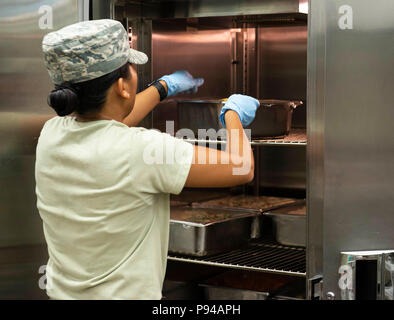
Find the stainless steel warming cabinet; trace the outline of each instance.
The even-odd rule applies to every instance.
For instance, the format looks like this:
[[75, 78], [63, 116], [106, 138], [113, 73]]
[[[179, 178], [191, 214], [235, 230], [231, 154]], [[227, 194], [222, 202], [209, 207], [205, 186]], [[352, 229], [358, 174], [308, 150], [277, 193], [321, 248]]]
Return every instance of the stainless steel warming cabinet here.
[[[134, 48], [148, 53], [149, 63], [137, 68], [140, 90], [162, 75], [183, 69], [206, 80], [198, 93], [164, 100], [140, 125], [175, 134], [180, 128], [199, 129], [211, 121], [209, 127], [218, 127], [217, 112], [223, 100], [233, 93], [247, 94], [260, 99], [267, 110], [253, 124], [251, 141], [255, 159], [255, 179], [247, 185], [225, 189], [186, 189], [171, 199], [170, 249], [163, 295], [168, 299], [393, 299], [394, 257], [394, 191], [394, 146], [393, 69], [394, 43], [393, 0], [339, 0], [252, 0], [126, 1], [68, 1], [68, 14], [54, 28], [79, 20], [109, 18], [120, 20], [130, 34]], [[34, 199], [33, 169], [35, 141], [44, 120], [51, 116], [43, 98], [49, 90], [49, 79], [36, 51], [26, 52], [19, 59], [13, 58], [18, 50], [9, 45], [24, 37], [36, 46], [48, 30], [37, 29], [34, 19], [40, 19], [40, 14], [26, 15], [33, 20], [28, 31], [20, 8], [24, 5], [18, 1], [7, 7], [8, 17], [0, 17], [0, 26], [12, 24], [12, 30], [0, 32], [0, 91], [2, 102], [0, 124], [0, 182], [2, 187], [0, 211], [0, 298], [41, 298], [45, 296], [38, 287], [40, 266], [46, 263], [45, 247]], [[8, 94], [6, 83], [22, 81], [22, 70], [19, 62], [34, 61], [28, 76], [42, 79], [42, 83], [18, 96]], [[225, 146], [225, 137], [183, 136], [189, 143], [221, 148]], [[37, 5], [29, 9], [34, 13], [48, 1], [37, 1]], [[27, 119], [28, 126], [9, 126], [11, 120], [20, 123]], [[17, 201], [22, 193], [30, 196], [29, 201]], [[17, 218], [25, 221], [22, 230]], [[57, 9], [63, 8], [60, 0]]]

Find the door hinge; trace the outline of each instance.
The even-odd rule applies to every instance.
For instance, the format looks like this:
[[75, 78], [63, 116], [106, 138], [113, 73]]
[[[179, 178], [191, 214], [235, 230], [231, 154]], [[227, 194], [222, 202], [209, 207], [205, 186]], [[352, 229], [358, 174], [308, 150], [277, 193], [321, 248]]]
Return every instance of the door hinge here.
[[307, 280], [307, 286], [308, 284], [307, 293], [307, 299], [310, 300], [321, 300], [323, 289], [323, 278], [321, 275], [317, 275]]

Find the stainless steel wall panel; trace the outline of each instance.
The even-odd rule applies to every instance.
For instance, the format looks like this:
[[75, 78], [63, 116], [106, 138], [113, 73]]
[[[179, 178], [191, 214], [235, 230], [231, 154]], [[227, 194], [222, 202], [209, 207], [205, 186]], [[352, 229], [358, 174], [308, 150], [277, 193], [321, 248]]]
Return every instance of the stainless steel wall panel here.
[[259, 27], [258, 34], [258, 50], [260, 54], [260, 62], [257, 70], [259, 79], [259, 98], [268, 99], [279, 99], [300, 100], [305, 102], [303, 106], [298, 107], [294, 113], [293, 126], [306, 128], [306, 110], [307, 106], [306, 97], [306, 87], [307, 79], [306, 75], [307, 65], [307, 25], [302, 26], [266, 27]]
[[115, 18], [115, 4], [119, 1], [117, 0], [90, 0], [91, 2], [91, 19], [95, 20], [100, 19], [111, 19]]
[[226, 29], [224, 30], [204, 30], [176, 32], [160, 32], [160, 30], [154, 30], [152, 37], [152, 48], [153, 78], [155, 79], [163, 75], [171, 73], [177, 70], [188, 70], [194, 77], [203, 77], [205, 81], [203, 86], [199, 90], [193, 97], [227, 97], [230, 93], [231, 42], [230, 41], [231, 32]]
[[[43, 36], [47, 33], [78, 20], [78, 5], [76, 0], [68, 1], [30, 1], [27, 6], [25, 1], [9, 1], [1, 3], [0, 32], [0, 99], [1, 103], [0, 112], [1, 121], [0, 136], [1, 141], [0, 156], [0, 181], [2, 188], [0, 195], [1, 217], [3, 223], [0, 223], [0, 246], [18, 245], [43, 241], [41, 222], [36, 208], [34, 172], [35, 150], [35, 144], [44, 121], [54, 115], [46, 102], [48, 94], [52, 89], [52, 85], [45, 67], [42, 55], [41, 44]], [[43, 25], [39, 24], [40, 17], [39, 8], [45, 5], [52, 9], [52, 29], [42, 29]], [[29, 136], [33, 131], [35, 136]]]
[[[324, 35], [325, 17], [323, 8], [313, 1], [309, 9], [308, 22], [307, 79], [307, 99], [309, 107], [307, 114], [307, 160], [306, 164], [307, 168], [307, 185], [306, 189], [307, 193], [307, 280], [312, 278], [323, 274], [323, 216], [324, 194], [324, 97], [325, 65], [324, 61], [325, 57], [325, 40]], [[312, 291], [307, 293], [312, 296]]]
[[[311, 1], [312, 16], [316, 10], [324, 16], [320, 22], [323, 27], [313, 30], [316, 25], [312, 23], [312, 32], [316, 32], [316, 46], [324, 40], [325, 46], [325, 57], [319, 61], [324, 68], [324, 74], [320, 74], [324, 81], [324, 106], [314, 104], [312, 109], [323, 110], [315, 113], [318, 123], [322, 121], [322, 129], [324, 140], [318, 139], [324, 146], [323, 162], [324, 166], [323, 191], [323, 278], [324, 298], [330, 292], [330, 297], [340, 298], [338, 283], [341, 251], [374, 250], [392, 249], [394, 245], [394, 213], [392, 204], [394, 200], [393, 186], [394, 176], [394, 154], [393, 125], [394, 111], [392, 104], [394, 97], [392, 86], [394, 79], [393, 57], [394, 53], [394, 21], [391, 16], [394, 11], [394, 2], [387, 0], [374, 1], [373, 5], [367, 0], [327, 1]], [[343, 13], [338, 10], [343, 5], [348, 5], [352, 10], [353, 23], [349, 29], [343, 29], [338, 22]], [[314, 212], [309, 208], [308, 214], [313, 216]], [[317, 150], [312, 145], [310, 151]], [[316, 142], [312, 140], [308, 144]]]
[[259, 171], [260, 173], [259, 178], [260, 182], [259, 183], [263, 192], [265, 188], [281, 188], [299, 190], [306, 190], [306, 146], [265, 146], [261, 148], [260, 154]]
[[[0, 6], [0, 288], [0, 298], [26, 299], [33, 298], [45, 298], [45, 292], [39, 288], [38, 281], [41, 276], [38, 272], [39, 266], [46, 264], [46, 249], [41, 220], [36, 205], [34, 169], [36, 144], [43, 124], [55, 114], [47, 104], [47, 96], [53, 87], [44, 64], [41, 48], [42, 39], [46, 33], [78, 21], [79, 17], [86, 17], [86, 0], [80, 3], [76, 0], [19, 1], [1, 1]], [[40, 24], [40, 19], [47, 13], [53, 15], [47, 20]], [[37, 250], [31, 249], [39, 246]]]
[[28, 1], [28, 5], [25, 1], [5, 1], [0, 4], [0, 43], [1, 47], [0, 54], [0, 79], [1, 111], [20, 112], [49, 113], [46, 102], [47, 94], [52, 88], [49, 78], [44, 65], [41, 48], [41, 42], [44, 35], [52, 30], [50, 29], [41, 29], [39, 25], [39, 20], [44, 15], [39, 13], [39, 9], [45, 6], [49, 6], [52, 10], [52, 14], [53, 30], [57, 29], [63, 26], [76, 21], [75, 15], [77, 14], [77, 0], [70, 0], [66, 1]]

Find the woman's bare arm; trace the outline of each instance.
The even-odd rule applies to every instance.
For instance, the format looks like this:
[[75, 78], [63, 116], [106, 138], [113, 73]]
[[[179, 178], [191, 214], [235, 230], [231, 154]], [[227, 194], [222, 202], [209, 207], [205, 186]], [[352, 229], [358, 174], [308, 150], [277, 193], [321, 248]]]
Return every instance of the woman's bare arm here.
[[[225, 112], [225, 117], [227, 132], [227, 139], [226, 150], [222, 151], [214, 149], [197, 146], [194, 147], [194, 156], [190, 171], [184, 187], [228, 187], [247, 183], [254, 179], [254, 161], [253, 152], [251, 148], [250, 143], [244, 131], [237, 113], [231, 110]], [[212, 158], [217, 159], [216, 163], [209, 163], [210, 153]]]
[[[134, 107], [130, 114], [122, 122], [130, 127], [136, 126], [146, 117], [149, 112], [153, 110], [160, 101], [160, 96], [158, 90], [154, 87], [151, 86], [136, 95]], [[167, 86], [164, 80], [159, 81], [165, 88], [167, 91]]]

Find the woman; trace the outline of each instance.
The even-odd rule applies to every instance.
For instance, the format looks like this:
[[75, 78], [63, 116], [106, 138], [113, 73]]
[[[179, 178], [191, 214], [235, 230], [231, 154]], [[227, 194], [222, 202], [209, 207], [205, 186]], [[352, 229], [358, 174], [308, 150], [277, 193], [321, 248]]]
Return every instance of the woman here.
[[[224, 151], [215, 151], [218, 161], [212, 164], [208, 163], [210, 149], [194, 146], [184, 141], [156, 131], [135, 127], [163, 98], [187, 91], [196, 91], [203, 81], [192, 77], [186, 72], [176, 72], [161, 78], [142, 92], [136, 94], [137, 76], [132, 64], [141, 64], [147, 61], [146, 55], [130, 48], [125, 30], [119, 22], [112, 20], [98, 20], [78, 23], [44, 36], [43, 47], [45, 63], [56, 88], [49, 94], [48, 103], [60, 115], [47, 121], [41, 132], [36, 152], [36, 184], [37, 204], [42, 221], [49, 254], [47, 269], [47, 295], [53, 299], [160, 299], [165, 274], [169, 232], [169, 193], [179, 194], [184, 187], [224, 187], [247, 183], [253, 179], [253, 155], [242, 125], [252, 121], [258, 104], [256, 99], [240, 95], [231, 96], [222, 111], [221, 120], [228, 130], [232, 130], [237, 134], [228, 136], [228, 145], [235, 146]], [[146, 151], [162, 150], [162, 154], [175, 157], [175, 161], [150, 162], [151, 153]], [[242, 166], [248, 169], [240, 174], [233, 174], [233, 170]], [[221, 159], [230, 159], [223, 165]]]

